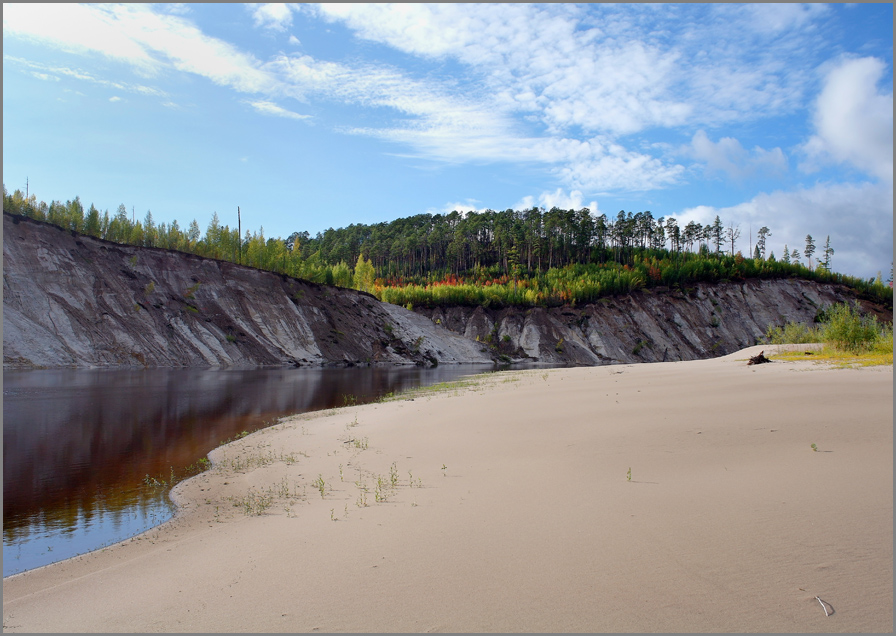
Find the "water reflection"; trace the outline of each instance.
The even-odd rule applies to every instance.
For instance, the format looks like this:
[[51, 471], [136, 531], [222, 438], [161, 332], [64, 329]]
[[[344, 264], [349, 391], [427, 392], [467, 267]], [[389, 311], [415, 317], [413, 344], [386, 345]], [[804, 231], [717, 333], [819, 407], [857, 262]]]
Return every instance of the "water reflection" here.
[[483, 366], [444, 366], [433, 369], [405, 368], [205, 370], [192, 369], [3, 371], [3, 576], [55, 562], [129, 537], [170, 518], [172, 511], [166, 494], [146, 488], [143, 482], [146, 475], [165, 477], [194, 463], [222, 442], [245, 430], [254, 430], [285, 415], [343, 405], [347, 399], [365, 403], [385, 394], [483, 371]]

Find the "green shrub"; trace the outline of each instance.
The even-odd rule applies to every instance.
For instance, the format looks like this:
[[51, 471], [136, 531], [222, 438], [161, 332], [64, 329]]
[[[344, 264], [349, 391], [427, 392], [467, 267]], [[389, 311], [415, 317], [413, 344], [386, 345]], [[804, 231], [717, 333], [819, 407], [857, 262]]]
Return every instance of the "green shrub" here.
[[889, 339], [892, 344], [892, 326], [886, 327], [880, 324], [874, 316], [862, 315], [859, 303], [855, 302], [852, 306], [846, 303], [836, 305], [825, 312], [821, 330], [822, 340], [827, 344], [836, 348], [856, 353], [872, 350], [885, 337], [885, 332], [889, 330]]
[[764, 340], [764, 344], [785, 344], [816, 343], [822, 340], [819, 328], [810, 327], [803, 323], [788, 322], [784, 327], [778, 327], [770, 326], [767, 331]]
[[881, 324], [876, 317], [862, 314], [860, 306], [857, 301], [852, 304], [844, 303], [824, 308], [818, 315], [819, 327], [811, 327], [802, 323], [788, 323], [782, 327], [769, 326], [764, 339], [765, 344], [813, 343], [821, 342], [835, 349], [852, 353], [875, 351], [883, 353], [892, 352], [893, 344], [892, 325]]

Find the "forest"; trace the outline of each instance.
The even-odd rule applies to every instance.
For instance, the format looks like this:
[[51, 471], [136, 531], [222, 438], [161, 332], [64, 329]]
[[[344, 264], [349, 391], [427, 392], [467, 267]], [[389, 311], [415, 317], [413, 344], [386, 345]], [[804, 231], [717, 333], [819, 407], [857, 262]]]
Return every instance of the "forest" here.
[[799, 248], [785, 245], [779, 258], [769, 246], [770, 228], [762, 226], [746, 257], [737, 248], [742, 229], [717, 217], [709, 225], [691, 222], [681, 227], [674, 217], [654, 217], [651, 212], [620, 212], [614, 217], [590, 214], [590, 210], [532, 209], [440, 214], [421, 214], [375, 224], [355, 224], [317, 234], [296, 231], [286, 238], [265, 238], [263, 228], [240, 235], [240, 228], [222, 225], [216, 212], [203, 235], [195, 219], [183, 229], [177, 221], [156, 224], [150, 211], [140, 221], [121, 204], [114, 215], [97, 210], [92, 203], [86, 211], [79, 198], [46, 203], [17, 190], [9, 194], [4, 185], [3, 210], [94, 237], [123, 244], [176, 250], [262, 269], [316, 282], [367, 291], [385, 302], [407, 306], [547, 306], [574, 305], [646, 288], [684, 288], [696, 282], [718, 282], [794, 276], [826, 283], [841, 283], [854, 289], [859, 296], [892, 306], [892, 268], [888, 285], [879, 276], [868, 280], [836, 273], [832, 267], [834, 252], [829, 235], [820, 247], [810, 234]]

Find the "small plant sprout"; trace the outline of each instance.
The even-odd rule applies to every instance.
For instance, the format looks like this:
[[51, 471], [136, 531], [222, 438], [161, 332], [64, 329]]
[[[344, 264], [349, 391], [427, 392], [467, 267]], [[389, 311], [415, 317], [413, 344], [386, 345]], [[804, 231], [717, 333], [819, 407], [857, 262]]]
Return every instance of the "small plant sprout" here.
[[330, 519], [335, 522], [337, 520], [335, 516], [335, 509], [331, 509]]
[[313, 482], [314, 486], [318, 489], [320, 493], [322, 498], [324, 498], [326, 485], [324, 480], [321, 474], [319, 474], [318, 479]]
[[397, 486], [399, 481], [397, 468], [396, 463], [393, 462], [390, 468], [390, 478], [391, 486], [394, 490]]
[[810, 447], [814, 452], [818, 452], [818, 448], [816, 444], [814, 443], [812, 443]]
[[627, 481], [629, 481], [630, 482], [632, 478], [631, 467], [629, 467], [627, 474]]
[[344, 480], [343, 465], [341, 464], [339, 465], [339, 469], [340, 481], [343, 482], [344, 482]]

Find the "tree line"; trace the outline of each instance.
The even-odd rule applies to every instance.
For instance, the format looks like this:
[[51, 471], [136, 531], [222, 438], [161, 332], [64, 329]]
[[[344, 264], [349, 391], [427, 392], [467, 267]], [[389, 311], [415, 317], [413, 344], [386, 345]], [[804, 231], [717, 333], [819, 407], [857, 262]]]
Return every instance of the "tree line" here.
[[793, 276], [846, 284], [869, 296], [892, 304], [892, 289], [878, 279], [864, 280], [832, 272], [834, 250], [828, 236], [819, 258], [814, 260], [816, 241], [808, 234], [803, 252], [785, 246], [779, 259], [769, 247], [770, 228], [760, 227], [755, 244], [746, 257], [736, 248], [742, 232], [737, 225], [723, 223], [719, 216], [706, 226], [692, 221], [682, 226], [674, 217], [654, 217], [651, 212], [619, 212], [616, 216], [594, 215], [587, 208], [565, 210], [557, 208], [415, 215], [377, 224], [355, 224], [318, 233], [295, 232], [286, 238], [265, 238], [263, 228], [240, 235], [239, 229], [222, 224], [216, 212], [203, 235], [195, 219], [183, 230], [177, 221], [156, 224], [150, 211], [140, 221], [121, 204], [114, 215], [97, 210], [92, 203], [86, 211], [79, 198], [47, 204], [17, 190], [10, 194], [4, 186], [3, 211], [19, 214], [102, 239], [126, 244], [171, 249], [238, 263], [317, 282], [365, 290], [396, 304], [501, 304], [526, 306], [591, 301], [601, 296], [659, 285], [684, 285], [688, 282]]

